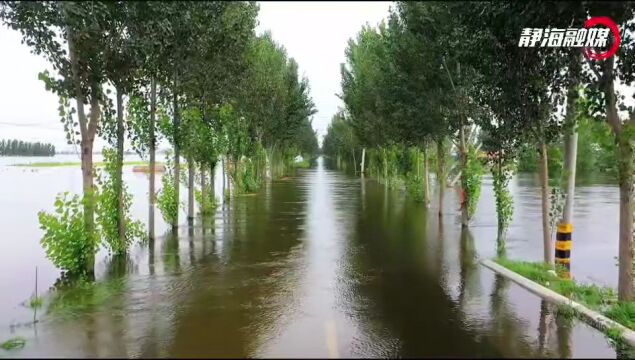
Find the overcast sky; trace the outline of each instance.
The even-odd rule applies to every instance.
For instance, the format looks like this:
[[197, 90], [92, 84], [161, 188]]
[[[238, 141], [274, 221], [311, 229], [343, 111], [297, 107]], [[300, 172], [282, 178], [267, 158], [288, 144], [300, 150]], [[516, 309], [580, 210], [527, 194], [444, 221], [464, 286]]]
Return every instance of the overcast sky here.
[[[268, 29], [272, 32], [274, 39], [285, 47], [289, 56], [294, 57], [299, 64], [300, 72], [309, 78], [312, 97], [319, 112], [314, 115], [313, 126], [319, 135], [324, 135], [331, 117], [342, 104], [335, 94], [340, 92], [340, 63], [344, 62], [344, 51], [349, 38], [354, 37], [364, 23], [376, 24], [387, 16], [390, 2], [262, 2], [260, 6], [258, 33]], [[59, 148], [66, 148], [65, 135], [57, 114], [58, 98], [45, 90], [43, 83], [37, 79], [37, 73], [50, 67], [42, 57], [31, 54], [28, 47], [22, 44], [19, 33], [2, 26], [0, 32], [0, 138], [16, 138], [28, 141], [40, 141], [51, 142]], [[97, 141], [95, 149], [101, 149], [104, 141]]]

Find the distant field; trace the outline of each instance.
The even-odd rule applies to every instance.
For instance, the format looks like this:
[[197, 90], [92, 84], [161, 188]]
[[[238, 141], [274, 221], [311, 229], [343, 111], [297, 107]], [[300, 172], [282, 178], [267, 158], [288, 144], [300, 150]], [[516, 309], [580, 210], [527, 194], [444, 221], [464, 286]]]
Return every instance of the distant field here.
[[[15, 164], [11, 166], [30, 167], [60, 167], [77, 166], [81, 166], [81, 162], [35, 162], [31, 163]], [[146, 165], [149, 163], [146, 161], [124, 161], [124, 166], [137, 165]], [[93, 166], [99, 167], [104, 166], [104, 162], [95, 162]], [[164, 165], [160, 162], [156, 162], [157, 165]]]

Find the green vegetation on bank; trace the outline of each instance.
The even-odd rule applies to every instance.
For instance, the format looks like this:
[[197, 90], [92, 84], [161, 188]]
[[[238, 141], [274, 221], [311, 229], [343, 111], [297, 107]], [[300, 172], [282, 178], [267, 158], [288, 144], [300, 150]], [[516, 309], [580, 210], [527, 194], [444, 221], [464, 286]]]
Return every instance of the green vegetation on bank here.
[[511, 260], [504, 258], [498, 258], [494, 260], [502, 266], [522, 276], [556, 292], [591, 309], [599, 312], [620, 324], [630, 329], [635, 330], [635, 302], [619, 302], [615, 291], [610, 288], [584, 284], [579, 283], [572, 279], [564, 279], [555, 274], [561, 270], [557, 269], [543, 263], [529, 262]]

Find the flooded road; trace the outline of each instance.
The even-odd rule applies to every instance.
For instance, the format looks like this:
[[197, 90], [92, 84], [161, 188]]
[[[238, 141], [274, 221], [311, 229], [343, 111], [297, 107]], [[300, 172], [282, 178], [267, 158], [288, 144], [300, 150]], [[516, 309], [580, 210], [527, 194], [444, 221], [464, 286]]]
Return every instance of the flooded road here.
[[[27, 341], [25, 348], [10, 356], [29, 357], [408, 357], [434, 356], [493, 357], [617, 357], [616, 351], [605, 336], [584, 323], [556, 316], [556, 308], [478, 264], [479, 259], [495, 254], [495, 215], [491, 199], [491, 182], [486, 182], [473, 229], [461, 232], [456, 213], [457, 202], [452, 192], [447, 197], [447, 214], [439, 220], [434, 209], [427, 211], [398, 191], [391, 191], [371, 180], [363, 180], [328, 169], [322, 158], [314, 169], [300, 170], [295, 178], [271, 182], [258, 195], [238, 197], [215, 213], [214, 218], [197, 221], [193, 229], [184, 227], [149, 244], [135, 246], [129, 259], [112, 259], [102, 256], [97, 265], [98, 284], [57, 290], [47, 298], [47, 314], [35, 314], [38, 324], [28, 324], [31, 310], [15, 305], [31, 295], [33, 266], [41, 261], [37, 233], [33, 228], [17, 229], [9, 223], [2, 223], [0, 263], [3, 267], [0, 339], [22, 335]], [[520, 178], [515, 184], [516, 213], [508, 247], [509, 257], [530, 259], [541, 252], [539, 237], [530, 238], [534, 231], [539, 234], [539, 218], [535, 219], [532, 180]], [[144, 190], [138, 190], [133, 210], [138, 219], [146, 219]], [[41, 284], [52, 285], [59, 273], [40, 265]], [[144, 176], [125, 178], [131, 189], [146, 189]], [[7, 231], [24, 254], [8, 256]], [[2, 193], [3, 207], [7, 199], [20, 208], [14, 194]], [[49, 195], [36, 206], [49, 206], [54, 197]], [[608, 202], [612, 198], [596, 188], [597, 195]]]

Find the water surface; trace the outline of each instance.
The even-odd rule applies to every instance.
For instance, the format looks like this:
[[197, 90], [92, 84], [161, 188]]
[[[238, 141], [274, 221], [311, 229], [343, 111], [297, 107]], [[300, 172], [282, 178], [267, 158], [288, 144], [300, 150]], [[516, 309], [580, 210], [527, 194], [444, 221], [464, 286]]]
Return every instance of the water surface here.
[[[98, 285], [83, 291], [56, 291], [48, 301], [65, 310], [36, 315], [40, 323], [28, 325], [34, 314], [19, 304], [33, 293], [34, 266], [38, 265], [40, 288], [52, 286], [60, 273], [47, 261], [40, 247], [36, 211], [51, 208], [55, 192], [81, 189], [79, 169], [68, 168], [34, 169], [0, 166], [0, 209], [4, 216], [0, 218], [0, 339], [21, 335], [27, 339], [27, 347], [11, 356], [130, 357], [399, 357], [443, 356], [485, 357], [616, 357], [616, 351], [603, 334], [579, 321], [558, 317], [553, 306], [478, 264], [479, 259], [495, 254], [495, 214], [490, 179], [486, 177], [477, 215], [470, 231], [460, 231], [456, 194], [448, 192], [445, 215], [439, 219], [434, 208], [428, 211], [399, 192], [389, 190], [368, 178], [364, 180], [331, 170], [321, 158], [314, 169], [302, 170], [292, 179], [271, 182], [258, 195], [238, 197], [207, 219], [198, 219], [193, 228], [183, 227], [171, 234], [157, 213], [159, 239], [150, 244], [136, 245], [128, 259], [113, 259], [100, 252], [97, 265]], [[611, 249], [618, 239], [611, 237], [613, 213], [617, 214], [615, 186], [594, 185], [578, 189], [576, 196], [576, 224], [574, 269], [576, 276], [612, 283], [614, 273]], [[531, 177], [519, 176], [511, 185], [516, 201], [515, 219], [509, 234], [508, 254], [514, 258], [541, 259], [539, 191]], [[146, 221], [147, 176], [126, 171], [123, 177], [134, 194], [133, 216]], [[592, 270], [584, 263], [595, 254]], [[601, 241], [594, 237], [602, 231]]]

